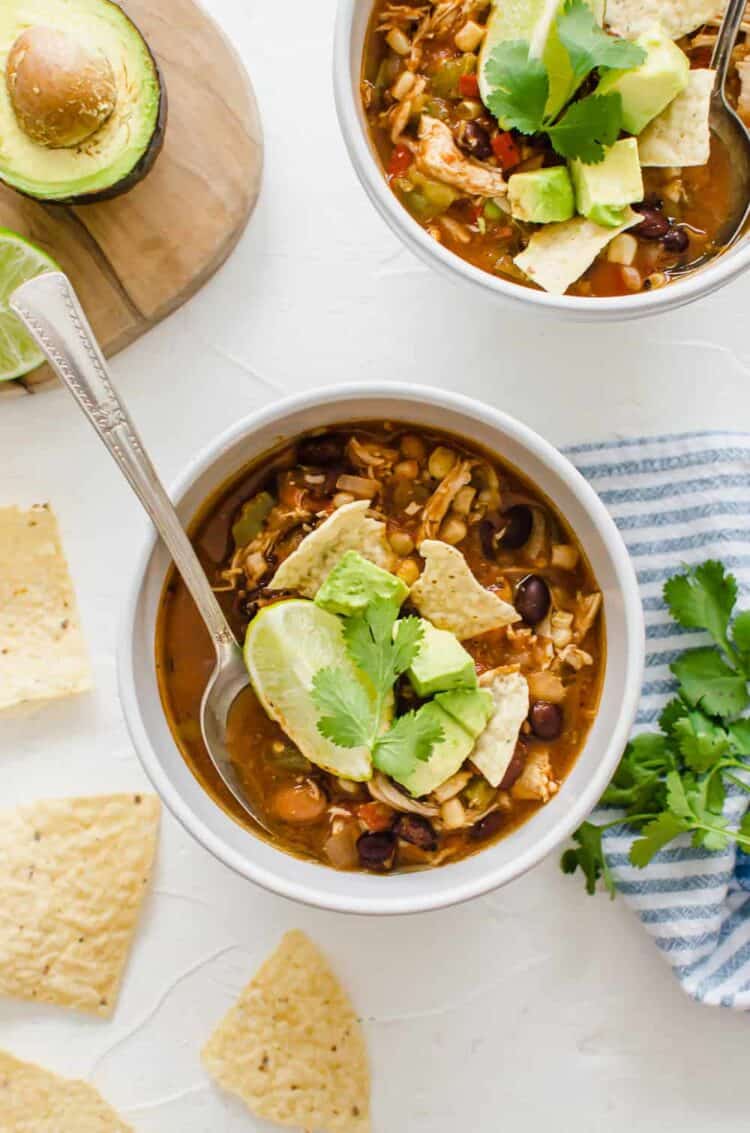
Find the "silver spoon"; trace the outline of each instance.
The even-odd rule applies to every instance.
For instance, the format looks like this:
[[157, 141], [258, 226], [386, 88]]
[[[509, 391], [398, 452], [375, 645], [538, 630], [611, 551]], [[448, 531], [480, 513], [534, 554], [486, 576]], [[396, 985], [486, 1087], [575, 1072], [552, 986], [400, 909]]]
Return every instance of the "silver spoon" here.
[[[710, 129], [727, 148], [732, 169], [732, 200], [715, 242], [726, 250], [740, 237], [750, 214], [750, 132], [726, 100], [725, 85], [732, 54], [745, 11], [747, 0], [729, 0], [717, 37], [709, 67], [717, 71], [710, 105]], [[670, 270], [670, 275], [674, 277], [695, 271], [713, 257], [714, 253], [708, 253], [689, 263]]]
[[244, 793], [226, 747], [227, 718], [237, 696], [249, 683], [241, 651], [182, 524], [146, 452], [133, 423], [115, 389], [104, 358], [69, 280], [60, 271], [43, 274], [22, 285], [11, 295], [10, 308], [21, 319], [59, 377], [80, 406], [149, 515], [166, 546], [209, 631], [216, 653], [216, 664], [203, 695], [200, 712], [203, 739], [211, 759], [226, 786], [252, 819], [265, 829], [266, 824]]

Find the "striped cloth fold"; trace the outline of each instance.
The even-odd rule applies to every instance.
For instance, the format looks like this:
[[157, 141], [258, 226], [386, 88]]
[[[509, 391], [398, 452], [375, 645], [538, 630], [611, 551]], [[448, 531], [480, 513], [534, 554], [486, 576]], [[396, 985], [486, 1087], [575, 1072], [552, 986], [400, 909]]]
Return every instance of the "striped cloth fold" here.
[[[743, 605], [750, 605], [750, 433], [706, 432], [577, 445], [566, 451], [609, 508], [627, 544], [638, 575], [645, 613], [647, 645], [646, 676], [635, 731], [656, 727], [660, 711], [676, 687], [668, 666], [683, 649], [708, 643], [707, 636], [675, 626], [661, 596], [663, 582], [683, 564], [695, 565], [709, 558], [720, 559], [738, 577]], [[634, 837], [625, 827], [615, 827], [604, 835], [604, 850], [618, 889], [654, 939], [686, 993], [702, 1003], [750, 1010], [750, 857], [732, 847], [720, 853], [692, 847], [685, 835], [660, 852], [644, 871], [631, 866], [627, 855]], [[735, 786], [728, 793], [725, 813], [735, 822], [745, 812], [748, 796]], [[611, 819], [613, 813], [601, 811], [594, 820]]]

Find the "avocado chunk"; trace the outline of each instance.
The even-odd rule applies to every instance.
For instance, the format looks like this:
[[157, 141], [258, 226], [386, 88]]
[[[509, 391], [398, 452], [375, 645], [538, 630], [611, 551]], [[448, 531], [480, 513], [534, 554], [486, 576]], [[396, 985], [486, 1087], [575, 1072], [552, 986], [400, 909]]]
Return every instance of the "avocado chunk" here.
[[603, 76], [596, 89], [595, 94], [620, 93], [622, 100], [622, 127], [630, 134], [637, 135], [687, 86], [690, 69], [689, 59], [657, 26], [639, 37], [635, 42], [647, 52], [646, 60], [637, 68], [630, 70], [611, 70]]
[[435, 698], [435, 702], [470, 734], [475, 739], [480, 735], [487, 725], [494, 711], [494, 702], [491, 693], [484, 689], [459, 689], [438, 694]]
[[9, 186], [38, 200], [65, 203], [84, 203], [116, 196], [141, 180], [152, 166], [161, 147], [166, 117], [166, 94], [158, 67], [139, 31], [117, 3], [106, 0], [3, 0], [0, 10], [0, 179]]
[[344, 616], [351, 616], [361, 613], [375, 599], [385, 599], [400, 605], [408, 595], [408, 587], [401, 579], [372, 563], [355, 551], [347, 551], [329, 574], [315, 597], [315, 603], [327, 611]]
[[540, 223], [561, 222], [569, 219], [575, 214], [574, 194], [570, 176], [565, 166], [557, 166], [512, 175], [508, 182], [508, 196], [513, 217], [527, 222]]
[[625, 221], [627, 205], [643, 199], [644, 189], [638, 150], [638, 141], [634, 138], [628, 138], [617, 142], [606, 150], [603, 161], [597, 164], [587, 164], [577, 159], [570, 161], [570, 171], [574, 188], [578, 212], [604, 227], [617, 227]]
[[424, 630], [424, 636], [407, 676], [418, 696], [425, 698], [436, 693], [461, 688], [476, 688], [477, 678], [473, 659], [451, 632], [437, 629], [425, 619], [420, 619]]
[[475, 742], [471, 734], [446, 712], [433, 700], [419, 709], [419, 714], [438, 724], [442, 728], [443, 739], [434, 746], [428, 760], [424, 761], [417, 760], [406, 774], [392, 776], [415, 797], [421, 797], [428, 794], [458, 771], [472, 750]]

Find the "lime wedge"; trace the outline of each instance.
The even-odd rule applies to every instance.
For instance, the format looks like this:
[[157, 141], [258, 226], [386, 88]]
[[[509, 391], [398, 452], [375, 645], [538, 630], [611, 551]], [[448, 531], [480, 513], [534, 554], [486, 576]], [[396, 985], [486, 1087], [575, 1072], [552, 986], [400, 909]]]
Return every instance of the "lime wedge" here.
[[8, 307], [9, 299], [18, 286], [46, 271], [56, 271], [60, 268], [47, 254], [9, 229], [0, 228], [0, 382], [22, 377], [37, 368], [44, 360], [44, 356], [19, 320]]
[[317, 729], [318, 710], [313, 701], [311, 693], [313, 678], [320, 669], [331, 667], [342, 670], [358, 679], [358, 674], [346, 651], [341, 620], [307, 600], [293, 599], [269, 606], [256, 615], [246, 631], [244, 658], [254, 690], [269, 716], [279, 724], [305, 757], [318, 766], [338, 776], [359, 781], [371, 779], [372, 771], [370, 752], [365, 748], [342, 748], [323, 737]]
[[[486, 76], [486, 64], [494, 48], [501, 42], [519, 40], [529, 41], [531, 56], [542, 59], [548, 70], [550, 86], [546, 110], [547, 117], [555, 117], [574, 94], [577, 87], [567, 53], [557, 34], [556, 18], [565, 0], [494, 0], [485, 38], [479, 55], [478, 72], [481, 98], [485, 101], [492, 88]], [[598, 21], [602, 23], [604, 7], [601, 0], [587, 0]]]

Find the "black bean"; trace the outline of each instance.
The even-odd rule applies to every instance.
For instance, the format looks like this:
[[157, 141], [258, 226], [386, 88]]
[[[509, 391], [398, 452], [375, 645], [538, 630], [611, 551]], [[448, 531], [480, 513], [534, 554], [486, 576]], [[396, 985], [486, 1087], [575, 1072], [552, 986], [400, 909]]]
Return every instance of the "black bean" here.
[[342, 439], [336, 436], [324, 436], [308, 438], [300, 443], [298, 451], [298, 459], [301, 464], [307, 466], [325, 466], [339, 462], [343, 459], [344, 445]]
[[503, 778], [500, 784], [500, 789], [506, 791], [510, 790], [522, 773], [525, 766], [528, 754], [528, 749], [523, 741], [519, 739], [510, 762]]
[[563, 714], [559, 705], [540, 700], [532, 705], [529, 715], [529, 721], [534, 734], [541, 739], [551, 740], [555, 739], [560, 735], [563, 725]]
[[470, 836], [474, 841], [484, 841], [495, 836], [500, 830], [504, 823], [504, 816], [502, 812], [498, 810], [494, 810], [481, 819], [471, 827]]
[[515, 505], [502, 515], [506, 525], [505, 529], [500, 537], [499, 542], [504, 549], [511, 550], [519, 549], [525, 545], [529, 538], [533, 527], [533, 516], [530, 508], [525, 505]]
[[437, 835], [432, 825], [426, 817], [414, 814], [401, 814], [395, 826], [395, 833], [405, 841], [410, 843], [426, 851], [434, 851], [437, 847]]
[[457, 142], [461, 149], [471, 156], [481, 160], [486, 160], [492, 156], [492, 147], [488, 131], [481, 125], [474, 121], [468, 121], [460, 124], [457, 133]]
[[672, 226], [662, 238], [662, 242], [665, 250], [678, 254], [684, 252], [689, 247], [689, 236], [685, 228], [676, 226]]
[[537, 575], [529, 575], [520, 584], [517, 589], [514, 603], [517, 611], [528, 625], [535, 625], [544, 619], [548, 612], [550, 605], [550, 591], [544, 579]]
[[649, 205], [639, 205], [634, 207], [643, 217], [642, 221], [630, 230], [635, 235], [650, 240], [659, 240], [663, 238], [670, 228], [669, 220], [663, 213], [656, 208]]
[[363, 866], [370, 869], [376, 869], [389, 870], [393, 865], [397, 843], [395, 835], [389, 831], [362, 833], [357, 842], [357, 848], [360, 860]]

